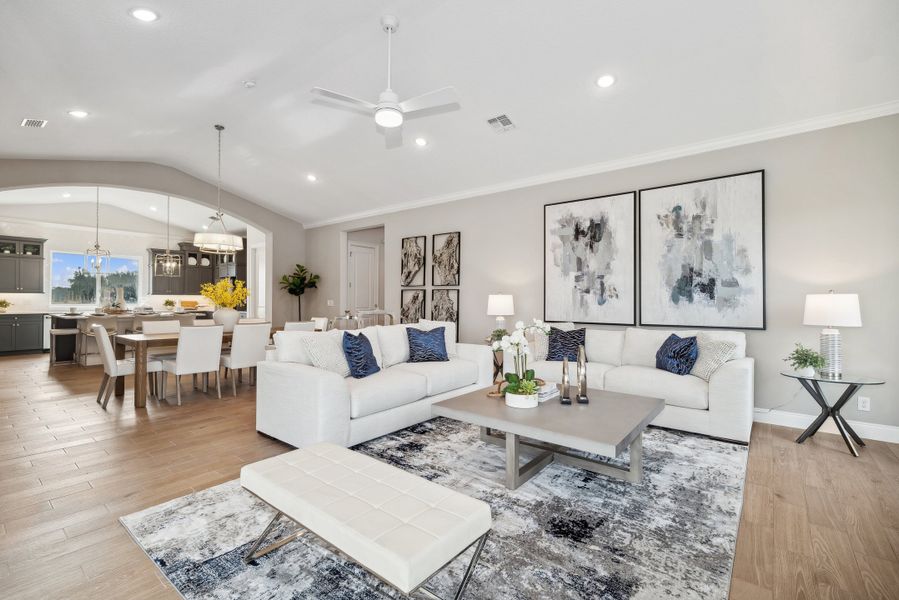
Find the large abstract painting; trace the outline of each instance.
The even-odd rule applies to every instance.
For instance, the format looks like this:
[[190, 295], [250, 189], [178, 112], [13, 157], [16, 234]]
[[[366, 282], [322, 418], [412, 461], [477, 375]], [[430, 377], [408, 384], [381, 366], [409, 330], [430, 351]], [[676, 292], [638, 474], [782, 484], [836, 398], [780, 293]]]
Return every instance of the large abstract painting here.
[[663, 325], [765, 329], [764, 198], [764, 171], [756, 171], [640, 191], [641, 297], [641, 323], [645, 325]]
[[410, 290], [401, 290], [401, 300], [400, 323], [418, 323], [419, 319], [425, 318], [426, 302], [426, 291], [423, 289], [414, 289]]
[[431, 291], [431, 319], [435, 321], [448, 321], [456, 323], [457, 337], [459, 329], [459, 289], [435, 289]]
[[433, 247], [432, 268], [432, 286], [455, 286], [460, 285], [461, 233], [456, 231], [451, 233], [435, 234], [432, 240]]
[[581, 323], [635, 325], [636, 297], [636, 279], [635, 192], [551, 204], [544, 206], [544, 319], [549, 322], [568, 321]]
[[406, 287], [425, 286], [426, 235], [413, 237], [402, 238], [401, 261], [401, 286]]

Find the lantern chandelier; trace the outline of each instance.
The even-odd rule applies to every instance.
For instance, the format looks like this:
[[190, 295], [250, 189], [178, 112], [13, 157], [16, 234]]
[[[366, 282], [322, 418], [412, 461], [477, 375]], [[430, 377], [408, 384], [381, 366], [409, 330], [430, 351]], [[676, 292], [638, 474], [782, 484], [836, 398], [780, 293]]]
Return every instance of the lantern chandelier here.
[[111, 252], [101, 247], [99, 243], [99, 230], [100, 218], [99, 214], [100, 206], [100, 189], [98, 185], [96, 189], [96, 217], [95, 244], [84, 252], [84, 270], [92, 273], [95, 275], [103, 275], [109, 273], [109, 265]]
[[[215, 128], [218, 133], [218, 169], [217, 192], [217, 211], [215, 215], [209, 218], [211, 222], [207, 231], [195, 233], [193, 243], [204, 253], [220, 255], [232, 255], [243, 249], [243, 241], [240, 236], [229, 234], [224, 224], [223, 218], [224, 214], [221, 208], [221, 144], [223, 125], [215, 124]], [[216, 227], [220, 230], [215, 232]]]
[[165, 252], [155, 254], [154, 259], [154, 276], [163, 277], [177, 278], [181, 276], [181, 272], [183, 260], [181, 254], [173, 254], [170, 250], [170, 197], [167, 197], [166, 228], [166, 241]]

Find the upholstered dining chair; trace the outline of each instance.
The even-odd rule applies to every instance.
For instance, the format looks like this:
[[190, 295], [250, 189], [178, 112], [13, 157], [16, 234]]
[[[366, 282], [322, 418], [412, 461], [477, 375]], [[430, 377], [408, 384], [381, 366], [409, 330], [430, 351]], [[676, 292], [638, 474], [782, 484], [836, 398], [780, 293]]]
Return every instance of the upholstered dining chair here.
[[223, 330], [223, 326], [210, 326], [208, 327], [183, 327], [180, 331], [175, 359], [170, 358], [162, 360], [162, 388], [163, 398], [167, 398], [167, 381], [169, 373], [174, 376], [176, 389], [177, 403], [181, 406], [181, 393], [180, 376], [189, 375], [215, 373], [217, 396], [221, 398], [220, 380], [219, 373]]
[[[93, 324], [92, 333], [97, 342], [98, 349], [104, 369], [104, 373], [96, 401], [101, 404], [102, 408], [106, 409], [109, 399], [114, 389], [117, 378], [136, 373], [134, 360], [117, 360], [108, 334], [103, 324]], [[156, 394], [156, 387], [153, 375], [161, 369], [161, 363], [156, 360], [147, 360], [147, 371], [151, 394]]]
[[326, 317], [315, 317], [311, 319], [315, 326], [315, 331], [328, 331], [329, 319]]
[[285, 322], [283, 331], [315, 331], [316, 327], [316, 323], [312, 321], [304, 321], [300, 322]]
[[[222, 366], [231, 372], [232, 391], [235, 398], [237, 394], [236, 388], [237, 380], [235, 371], [239, 371], [245, 368], [250, 368], [253, 374], [258, 362], [265, 360], [266, 347], [270, 337], [271, 328], [269, 323], [249, 324], [242, 324], [238, 323], [234, 328], [230, 352], [222, 354], [220, 361]], [[251, 381], [255, 381], [255, 375], [251, 374]]]

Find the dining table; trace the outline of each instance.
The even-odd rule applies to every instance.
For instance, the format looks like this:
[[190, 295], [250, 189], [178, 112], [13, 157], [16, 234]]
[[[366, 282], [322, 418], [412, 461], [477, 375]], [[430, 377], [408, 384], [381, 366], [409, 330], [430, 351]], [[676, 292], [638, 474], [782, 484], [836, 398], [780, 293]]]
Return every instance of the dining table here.
[[[142, 408], [146, 406], [147, 392], [147, 378], [148, 348], [177, 346], [180, 333], [161, 333], [155, 334], [133, 333], [131, 334], [120, 334], [115, 337], [115, 353], [116, 359], [124, 359], [128, 348], [132, 348], [134, 353], [135, 370], [134, 379], [134, 408]], [[125, 392], [124, 377], [117, 377], [115, 385], [115, 395], [120, 398]], [[233, 332], [223, 332], [223, 342], [229, 342], [233, 336]]]

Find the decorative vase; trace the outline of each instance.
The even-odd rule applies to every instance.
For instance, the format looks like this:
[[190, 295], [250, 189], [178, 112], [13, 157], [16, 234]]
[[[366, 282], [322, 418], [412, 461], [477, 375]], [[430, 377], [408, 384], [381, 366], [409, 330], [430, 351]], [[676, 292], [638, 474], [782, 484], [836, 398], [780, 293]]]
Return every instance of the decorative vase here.
[[815, 368], [808, 366], [810, 367], [806, 367], [799, 369], [795, 369], [795, 372], [801, 376], [806, 377], [814, 377], [816, 373]]
[[507, 406], [514, 408], [536, 408], [539, 403], [537, 394], [524, 395], [520, 394], [512, 394], [507, 392], [505, 395], [505, 402]]
[[6, 307], [0, 307], [0, 313], [5, 313], [7, 309]]
[[213, 319], [216, 325], [222, 325], [224, 328], [224, 332], [233, 332], [234, 327], [238, 322], [240, 318], [240, 314], [236, 309], [221, 307], [212, 313]]

